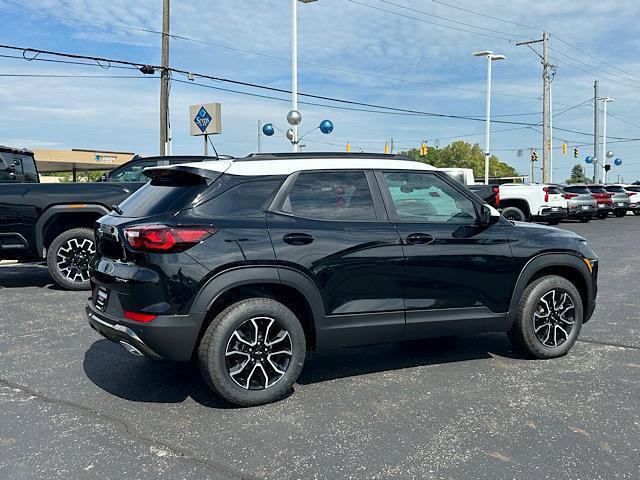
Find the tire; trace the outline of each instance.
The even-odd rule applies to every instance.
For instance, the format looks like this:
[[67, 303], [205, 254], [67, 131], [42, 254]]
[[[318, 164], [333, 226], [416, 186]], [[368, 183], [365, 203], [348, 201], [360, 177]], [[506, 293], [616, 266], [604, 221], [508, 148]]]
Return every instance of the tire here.
[[619, 218], [626, 216], [626, 210], [615, 210], [614, 213], [615, 216]]
[[633, 211], [634, 215], [640, 216], [640, 209], [637, 209]]
[[88, 264], [95, 252], [95, 240], [93, 230], [86, 228], [75, 228], [62, 233], [55, 238], [49, 247], [47, 253], [47, 263], [50, 274], [56, 283], [67, 290], [90, 290], [90, 285], [88, 269]]
[[591, 217], [583, 217], [585, 216], [581, 217], [580, 216], [579, 221], [582, 223], [587, 223], [591, 221]]
[[548, 225], [550, 225], [554, 226], [560, 224], [561, 220], [562, 219], [551, 219], [547, 221]]
[[516, 207], [506, 207], [500, 212], [506, 219], [514, 221], [526, 221], [526, 217], [523, 211]]
[[597, 213], [597, 218], [601, 219], [602, 220], [607, 219], [608, 215], [608, 212], [606, 211], [602, 212]]
[[[565, 278], [549, 274], [532, 282], [524, 291], [520, 300], [514, 324], [508, 334], [510, 341], [521, 351], [537, 359], [548, 359], [563, 356], [572, 348], [579, 334], [583, 320], [583, 306], [581, 296], [575, 285]], [[549, 306], [551, 302], [565, 312], [560, 313], [555, 309], [549, 309], [550, 315], [545, 317], [546, 309], [545, 304]], [[571, 301], [572, 307], [567, 307], [567, 300], [564, 295], [565, 293]], [[546, 321], [550, 324], [547, 328], [543, 325]], [[555, 294], [555, 302], [551, 301]], [[562, 330], [568, 334], [562, 334]]]
[[[301, 372], [306, 356], [306, 341], [304, 331], [297, 317], [289, 308], [271, 298], [252, 298], [237, 302], [224, 310], [216, 316], [208, 327], [198, 347], [198, 360], [201, 373], [208, 386], [218, 395], [229, 402], [242, 406], [253, 406], [273, 402], [282, 398], [288, 393]], [[263, 334], [264, 340], [260, 342], [258, 333]], [[279, 329], [275, 337], [273, 324]], [[257, 347], [251, 345], [257, 339]], [[273, 349], [281, 349], [279, 354]]]

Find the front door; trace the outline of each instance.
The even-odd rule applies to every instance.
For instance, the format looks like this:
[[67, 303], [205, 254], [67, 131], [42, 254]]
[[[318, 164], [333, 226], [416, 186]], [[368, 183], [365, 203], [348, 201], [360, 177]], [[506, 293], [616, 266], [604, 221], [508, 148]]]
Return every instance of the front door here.
[[489, 331], [504, 323], [514, 280], [511, 253], [506, 234], [499, 223], [487, 227], [479, 225], [476, 205], [454, 182], [439, 173], [424, 171], [386, 171], [376, 173], [391, 217], [401, 237], [406, 259], [406, 275], [404, 285], [405, 304], [407, 309], [405, 338], [461, 333], [467, 331]]
[[404, 307], [402, 286], [404, 271], [404, 258], [399, 236], [387, 218], [373, 172], [342, 170], [338, 171], [309, 171], [296, 174], [284, 183], [284, 190], [276, 198], [276, 204], [267, 215], [268, 227], [280, 270], [294, 270], [312, 280], [321, 296], [324, 309], [323, 318], [316, 318], [316, 336], [319, 344], [341, 345], [398, 340], [404, 327]]

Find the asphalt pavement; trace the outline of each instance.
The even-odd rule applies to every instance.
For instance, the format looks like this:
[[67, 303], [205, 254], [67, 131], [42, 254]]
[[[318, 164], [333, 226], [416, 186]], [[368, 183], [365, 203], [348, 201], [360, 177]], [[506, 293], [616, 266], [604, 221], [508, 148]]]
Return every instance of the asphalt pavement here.
[[583, 235], [601, 259], [598, 308], [572, 351], [563, 358], [546, 361], [526, 360], [511, 348], [505, 335], [491, 334], [335, 350], [311, 355], [291, 396], [274, 404], [252, 408], [234, 408], [215, 397], [204, 384], [195, 365], [159, 362], [133, 357], [89, 328], [82, 312], [88, 292], [66, 292], [55, 287], [43, 266], [0, 264], [0, 479], [256, 479], [413, 479], [583, 479], [640, 478], [640, 271], [639, 266], [640, 216], [583, 223], [564, 223], [560, 226]]

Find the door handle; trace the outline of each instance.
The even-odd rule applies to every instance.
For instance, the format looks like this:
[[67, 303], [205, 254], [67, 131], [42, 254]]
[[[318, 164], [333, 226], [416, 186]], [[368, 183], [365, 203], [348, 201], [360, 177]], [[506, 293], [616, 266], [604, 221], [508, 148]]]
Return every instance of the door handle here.
[[434, 239], [431, 235], [423, 233], [412, 233], [407, 236], [406, 240], [408, 244], [427, 244], [431, 243]]
[[312, 243], [314, 240], [313, 236], [305, 233], [290, 233], [283, 236], [283, 241], [288, 244], [293, 245], [306, 245]]

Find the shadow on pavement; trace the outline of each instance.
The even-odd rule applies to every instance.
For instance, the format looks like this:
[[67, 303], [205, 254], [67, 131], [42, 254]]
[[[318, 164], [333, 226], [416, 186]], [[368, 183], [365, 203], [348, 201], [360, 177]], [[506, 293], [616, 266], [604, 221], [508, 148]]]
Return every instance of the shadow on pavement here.
[[[519, 359], [523, 357], [513, 350], [505, 334], [487, 334], [462, 337], [449, 337], [363, 347], [338, 349], [314, 354], [308, 359], [298, 380], [299, 384], [307, 385], [335, 379], [429, 365], [492, 358], [493, 355]], [[160, 403], [179, 403], [190, 397], [201, 405], [214, 408], [236, 408], [212, 393], [201, 377], [196, 362], [186, 363], [155, 361], [130, 355], [115, 343], [104, 339], [94, 342], [85, 354], [83, 366], [88, 378], [98, 387], [115, 396], [132, 401]]]
[[10, 265], [4, 265], [0, 266], [0, 288], [44, 287], [55, 290], [62, 290], [52, 279], [46, 267], [41, 265], [27, 264], [12, 264]]

